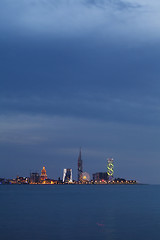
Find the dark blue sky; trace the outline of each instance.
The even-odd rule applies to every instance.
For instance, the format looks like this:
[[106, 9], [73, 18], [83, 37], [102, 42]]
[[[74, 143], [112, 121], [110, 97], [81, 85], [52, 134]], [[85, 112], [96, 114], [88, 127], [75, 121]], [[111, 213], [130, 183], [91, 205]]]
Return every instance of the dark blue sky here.
[[98, 171], [106, 171], [106, 161], [109, 156], [115, 158], [115, 177], [122, 177], [136, 179], [142, 182], [160, 183], [159, 169], [160, 165], [160, 62], [160, 4], [158, 0], [149, 1], [87, 0], [0, 0], [0, 7], [0, 140], [0, 160], [1, 164], [0, 177], [14, 177], [18, 175], [29, 175], [29, 171], [40, 171], [44, 163], [49, 176], [54, 178], [61, 177], [63, 168], [73, 168], [75, 178], [77, 174], [77, 162], [79, 147], [82, 146], [82, 156], [84, 163], [84, 171], [91, 173]]

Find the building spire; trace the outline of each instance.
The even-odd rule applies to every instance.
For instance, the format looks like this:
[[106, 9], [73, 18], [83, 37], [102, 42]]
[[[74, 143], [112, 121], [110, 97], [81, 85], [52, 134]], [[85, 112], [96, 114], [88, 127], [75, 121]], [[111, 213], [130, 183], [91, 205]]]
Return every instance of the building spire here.
[[78, 160], [81, 160], [81, 146], [80, 148]]

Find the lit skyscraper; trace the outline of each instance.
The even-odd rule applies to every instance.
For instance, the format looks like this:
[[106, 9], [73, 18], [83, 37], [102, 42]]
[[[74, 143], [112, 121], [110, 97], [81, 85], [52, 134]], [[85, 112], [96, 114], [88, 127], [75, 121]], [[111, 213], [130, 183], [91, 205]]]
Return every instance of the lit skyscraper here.
[[41, 176], [40, 176], [42, 181], [46, 180], [47, 178], [46, 170], [44, 166], [43, 169], [41, 171]]
[[82, 181], [82, 177], [83, 169], [82, 165], [81, 152], [81, 148], [80, 150], [78, 160], [78, 181]]
[[72, 182], [72, 169], [64, 169], [63, 174], [63, 182], [67, 182], [66, 183]]
[[107, 165], [107, 173], [109, 177], [110, 182], [113, 178], [114, 169], [113, 171], [114, 167], [113, 163], [114, 159], [112, 158], [108, 158], [107, 161], [108, 162]]

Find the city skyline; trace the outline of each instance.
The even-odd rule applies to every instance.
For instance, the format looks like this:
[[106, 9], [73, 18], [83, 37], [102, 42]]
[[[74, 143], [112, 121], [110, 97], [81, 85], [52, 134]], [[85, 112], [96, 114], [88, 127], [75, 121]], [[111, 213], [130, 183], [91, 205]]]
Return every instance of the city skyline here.
[[[58, 180], [63, 182], [62, 183], [66, 182], [68, 183], [72, 183], [72, 181], [81, 183], [84, 182], [92, 180], [95, 178], [94, 176], [100, 175], [105, 176], [102, 180], [106, 180], [106, 178], [111, 182], [115, 179], [120, 179], [124, 180], [126, 179], [121, 176], [115, 176], [114, 173], [114, 162], [115, 162], [113, 158], [107, 158], [106, 163], [102, 171], [97, 171], [97, 170], [93, 173], [89, 173], [85, 171], [87, 170], [83, 168], [82, 151], [82, 150], [80, 147], [79, 154], [77, 160], [77, 166], [78, 166], [77, 170], [72, 168], [63, 168], [62, 173], [62, 177], [61, 174], [55, 176], [59, 176], [60, 177], [50, 176], [48, 178], [46, 168], [44, 165], [41, 171], [37, 170], [30, 170], [30, 177], [27, 175], [24, 176], [23, 174], [17, 174], [16, 177], [5, 177], [0, 176], [0, 179], [14, 179], [14, 181], [17, 177], [17, 179], [22, 178], [22, 181], [25, 181], [25, 177], [27, 179], [38, 179], [42, 181], [49, 179], [58, 181], [56, 180], [60, 179]], [[94, 177], [92, 179], [91, 175], [92, 176]], [[74, 176], [73, 174], [74, 172]]]
[[[57, 173], [55, 178], [53, 175], [53, 174], [49, 176], [49, 178], [56, 179], [60, 178], [60, 179], [64, 181], [65, 176], [68, 170], [70, 171], [71, 169], [71, 179], [73, 179], [73, 172], [74, 174], [74, 180], [81, 182], [83, 179], [83, 173], [85, 178], [90, 179], [90, 176], [91, 175], [93, 175], [93, 173], [88, 174], [86, 171], [86, 169], [83, 169], [82, 151], [82, 149], [80, 148], [77, 160], [76, 159], [78, 168], [77, 169], [69, 168], [63, 168], [62, 171], [62, 177], [61, 174]], [[26, 175], [25, 176], [22, 174], [18, 174], [13, 178], [18, 177], [27, 177], [33, 173], [38, 174], [42, 181], [48, 178], [46, 172], [46, 166], [43, 165], [43, 167], [40, 167], [33, 170], [30, 169], [30, 172]], [[108, 170], [108, 163], [110, 160], [114, 161], [113, 158], [108, 158], [106, 161], [106, 163], [102, 169], [104, 173], [105, 171], [108, 175], [109, 177]], [[10, 179], [11, 177], [11, 176], [6, 178], [3, 175], [4, 179]], [[112, 175], [113, 177], [113, 172]], [[1, 175], [0, 178], [2, 177]], [[97, 172], [96, 170], [95, 172]], [[118, 177], [117, 175], [116, 177]], [[46, 163], [47, 165], [47, 162]], [[60, 177], [57, 177], [58, 176]]]
[[52, 185], [57, 184], [55, 185], [70, 184], [92, 184], [96, 185], [107, 184], [125, 184], [129, 185], [136, 184], [143, 184], [136, 180], [130, 179], [126, 179], [123, 177], [118, 177], [114, 176], [114, 159], [112, 158], [108, 158], [107, 161], [107, 170], [106, 172], [104, 168], [101, 172], [96, 171], [95, 173], [92, 173], [92, 177], [85, 171], [83, 171], [83, 163], [81, 155], [82, 155], [81, 151], [81, 147], [80, 149], [77, 161], [77, 179], [73, 179], [73, 169], [71, 168], [64, 168], [63, 171], [63, 176], [56, 179], [55, 177], [48, 177], [46, 169], [44, 165], [41, 171], [41, 174], [37, 171], [30, 172], [30, 176], [17, 176], [13, 178], [1, 178], [0, 176], [0, 185], [9, 184], [31, 184]]
[[26, 0], [0, 0], [0, 7], [0, 84], [0, 177], [13, 177], [19, 174], [26, 175], [33, 169], [45, 165], [49, 170], [48, 175], [53, 174], [57, 179], [57, 173], [61, 173], [63, 168], [73, 166], [73, 169], [77, 169], [77, 152], [80, 145], [83, 150], [84, 169], [90, 174], [96, 171], [102, 171], [108, 157], [113, 157], [116, 161], [115, 175], [138, 180], [139, 182], [160, 184], [160, 178], [158, 170], [160, 166], [160, 115], [159, 108], [160, 70], [159, 66], [160, 48], [159, 18], [160, 4], [158, 0], [149, 1], [127, 0], [118, 1], [110, 0], [99, 0], [93, 1], [85, 0], [44, 0]]

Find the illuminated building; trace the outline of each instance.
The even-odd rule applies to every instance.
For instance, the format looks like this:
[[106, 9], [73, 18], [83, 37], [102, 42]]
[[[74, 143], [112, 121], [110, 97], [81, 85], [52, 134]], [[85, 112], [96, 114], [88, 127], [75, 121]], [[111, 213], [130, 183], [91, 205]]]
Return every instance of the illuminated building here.
[[108, 181], [108, 176], [107, 172], [96, 172], [98, 173], [94, 173], [93, 176], [93, 181], [97, 181], [97, 182], [105, 180], [106, 181]]
[[109, 177], [109, 181], [113, 180], [113, 176], [114, 170], [113, 171], [114, 166], [113, 163], [114, 159], [112, 158], [108, 158], [107, 161], [108, 161], [107, 166], [107, 173]]
[[72, 182], [72, 169], [64, 169], [63, 174], [63, 182], [68, 183]]
[[41, 181], [43, 181], [47, 179], [47, 177], [46, 170], [44, 166], [43, 165], [43, 169], [41, 171], [41, 177], [40, 175]]
[[41, 184], [45, 184], [46, 186], [46, 184], [50, 185], [53, 184], [57, 184], [57, 181], [52, 179], [47, 179], [42, 181], [41, 180]]
[[25, 177], [18, 177], [17, 175], [16, 182], [18, 184], [28, 184], [29, 182], [29, 178]]
[[39, 183], [40, 179], [40, 177], [39, 173], [30, 173], [30, 183], [32, 184], [34, 184], [37, 183], [35, 184]]
[[82, 165], [81, 152], [81, 148], [80, 150], [78, 160], [78, 181], [82, 182], [80, 181], [82, 181], [82, 177], [83, 169]]

